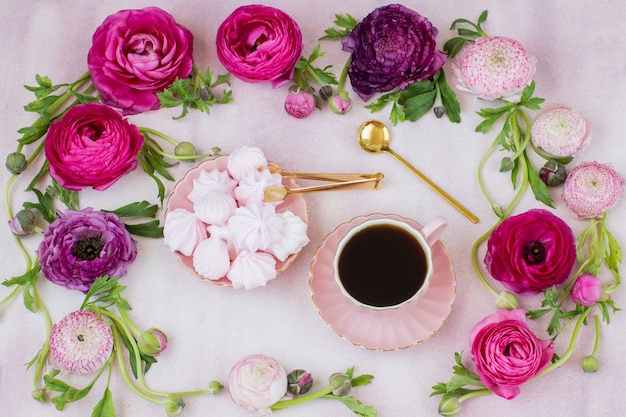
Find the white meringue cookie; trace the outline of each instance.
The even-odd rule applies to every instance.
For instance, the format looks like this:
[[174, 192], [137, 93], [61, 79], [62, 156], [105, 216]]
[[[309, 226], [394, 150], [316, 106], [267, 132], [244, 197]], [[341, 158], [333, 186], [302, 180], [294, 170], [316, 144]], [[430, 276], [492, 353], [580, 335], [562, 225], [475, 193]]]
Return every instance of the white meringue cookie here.
[[208, 238], [201, 242], [197, 247], [193, 254], [193, 265], [196, 272], [200, 275], [211, 280], [217, 280], [227, 275], [230, 268], [230, 259], [226, 243], [222, 240], [218, 238]]
[[277, 214], [281, 217], [284, 225], [282, 229], [281, 238], [272, 244], [269, 249], [269, 252], [273, 253], [280, 261], [284, 261], [291, 255], [301, 250], [309, 241], [307, 233], [307, 224], [299, 217], [289, 211]]
[[193, 204], [194, 212], [199, 219], [208, 224], [225, 224], [228, 220], [235, 212], [237, 204], [234, 198], [226, 194], [216, 191], [208, 191]]
[[186, 256], [191, 256], [193, 252], [200, 242], [207, 238], [207, 232], [205, 226], [200, 219], [198, 219], [194, 213], [181, 208], [168, 212], [165, 218], [163, 233], [164, 235], [164, 243], [169, 247], [172, 252], [177, 251]]
[[267, 160], [262, 150], [256, 147], [248, 146], [243, 146], [236, 149], [228, 156], [227, 169], [231, 177], [238, 181], [245, 177], [250, 172], [254, 170], [258, 170], [258, 168], [267, 165]]
[[230, 229], [234, 240], [240, 250], [246, 249], [252, 252], [259, 250], [266, 250], [276, 241], [281, 238], [283, 223], [282, 218], [277, 215], [273, 206], [267, 205], [253, 205], [244, 206], [237, 208], [234, 215], [228, 220], [228, 226]]
[[230, 177], [227, 171], [222, 171], [216, 169], [208, 171], [202, 170], [198, 178], [193, 180], [193, 186], [191, 191], [188, 196], [189, 200], [194, 202], [202, 198], [208, 191], [217, 191], [234, 197], [234, 190], [237, 185], [237, 181]]
[[253, 170], [241, 179], [234, 190], [234, 194], [240, 206], [252, 204], [266, 204], [277, 205], [281, 203], [280, 201], [276, 202], [268, 203], [264, 201], [264, 195], [265, 189], [269, 187], [280, 186], [282, 183], [282, 176], [279, 174], [273, 174], [268, 170]]
[[270, 280], [275, 278], [277, 274], [275, 268], [276, 260], [271, 254], [263, 252], [251, 252], [243, 249], [232, 263], [231, 267], [226, 277], [232, 282], [233, 288], [244, 288], [249, 290], [259, 286], [263, 286]]
[[226, 225], [208, 225], [207, 229], [210, 238], [211, 237], [219, 238], [225, 242], [227, 246], [229, 254], [231, 260], [235, 259], [239, 251], [239, 250], [232, 236], [230, 228]]

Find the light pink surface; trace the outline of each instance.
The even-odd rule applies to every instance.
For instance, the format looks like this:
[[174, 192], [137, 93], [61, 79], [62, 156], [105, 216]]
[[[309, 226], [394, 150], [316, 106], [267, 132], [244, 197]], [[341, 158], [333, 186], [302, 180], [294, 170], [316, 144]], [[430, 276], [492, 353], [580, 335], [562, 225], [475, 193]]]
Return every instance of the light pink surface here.
[[[161, 240], [138, 239], [138, 258], [120, 284], [127, 286], [124, 295], [134, 308], [129, 313], [141, 328], [156, 327], [168, 334], [168, 346], [145, 378], [153, 390], [201, 390], [214, 378], [225, 383], [231, 365], [248, 354], [261, 353], [277, 358], [287, 369], [303, 368], [315, 377], [314, 389], [323, 387], [329, 374], [355, 366], [355, 372], [375, 375], [371, 385], [354, 389], [352, 395], [377, 408], [379, 417], [437, 416], [438, 397], [429, 397], [432, 385], [451, 378], [454, 352], [464, 352], [464, 360], [469, 361], [468, 333], [477, 322], [495, 310], [493, 296], [484, 289], [474, 271], [470, 255], [473, 242], [490, 229], [497, 218], [482, 195], [475, 176], [478, 162], [497, 134], [474, 132], [482, 104], [465, 93], [456, 92], [462, 107], [462, 123], [456, 124], [428, 115], [416, 123], [389, 124], [392, 149], [404, 157], [479, 217], [480, 223], [472, 224], [390, 156], [366, 154], [355, 141], [359, 124], [372, 118], [387, 121], [389, 108], [373, 115], [347, 85], [355, 106], [347, 115], [339, 116], [326, 109], [299, 121], [289, 116], [282, 107], [288, 90], [232, 79], [234, 103], [212, 108], [209, 116], [193, 111], [183, 120], [172, 120], [181, 110], [163, 110], [130, 117], [131, 123], [156, 129], [179, 140], [189, 140], [202, 152], [219, 145], [224, 155], [243, 145], [257, 146], [288, 171], [313, 172], [385, 173], [379, 191], [344, 191], [307, 194], [310, 241], [287, 270], [265, 287], [243, 292], [207, 284], [184, 269]], [[441, 237], [456, 273], [456, 296], [451, 313], [441, 328], [426, 341], [406, 349], [385, 352], [361, 348], [339, 338], [321, 319], [312, 301], [308, 283], [311, 263], [324, 238], [341, 224], [368, 213], [395, 213], [423, 224], [440, 214], [448, 220], [448, 227]], [[624, 143], [624, 112], [626, 96], [626, 38], [623, 30], [626, 2], [619, 0], [593, 2], [586, 0], [442, 0], [431, 2], [413, 0], [401, 2], [428, 17], [439, 30], [439, 47], [456, 34], [448, 29], [456, 18], [475, 20], [485, 8], [490, 12], [484, 27], [488, 34], [517, 38], [537, 59], [536, 94], [550, 104], [567, 104], [592, 122], [593, 138], [588, 148], [574, 159], [574, 165], [584, 161], [608, 162], [626, 176], [626, 147]], [[35, 74], [49, 75], [55, 83], [72, 82], [87, 69], [86, 57], [94, 30], [108, 15], [123, 8], [162, 7], [193, 32], [196, 63], [202, 71], [209, 64], [217, 75], [225, 72], [215, 54], [215, 34], [221, 21], [245, 1], [160, 0], [78, 1], [64, 0], [4, 0], [0, 9], [1, 79], [0, 149], [3, 156], [15, 150], [18, 128], [32, 124], [36, 117], [22, 109], [34, 97], [22, 85], [34, 85]], [[623, 392], [626, 385], [626, 311], [620, 311], [603, 330], [598, 355], [601, 364], [596, 374], [583, 374], [579, 361], [593, 350], [593, 327], [581, 329], [581, 340], [569, 361], [557, 370], [522, 387], [521, 395], [511, 402], [490, 395], [463, 402], [460, 417], [610, 417], [623, 415]], [[101, 379], [86, 398], [58, 412], [51, 403], [41, 404], [31, 399], [32, 373], [24, 366], [42, 346], [46, 328], [40, 316], [25, 310], [19, 297], [0, 310], [0, 398], [3, 417], [39, 416], [88, 417], [105, 390], [106, 378]], [[383, 2], [372, 0], [318, 1], [268, 0], [264, 3], [287, 11], [301, 26], [307, 56], [318, 42], [327, 54], [318, 63], [339, 72], [348, 57], [337, 41], [318, 41], [339, 13], [348, 13], [359, 20]], [[102, 193], [89, 190], [81, 194], [81, 206], [113, 209], [138, 200], [157, 201], [157, 186], [138, 169]], [[160, 405], [143, 400], [127, 388], [117, 368], [112, 369], [111, 388], [118, 417], [165, 415]], [[252, 417], [251, 412], [240, 408], [224, 393], [187, 398], [182, 416]], [[54, 322], [80, 306], [84, 296], [41, 280], [37, 286]], [[499, 205], [507, 205], [513, 194], [509, 175], [498, 172], [503, 152], [497, 152], [485, 165], [485, 184]], [[353, 413], [336, 401], [320, 400], [277, 412], [276, 417], [353, 417]], [[6, 226], [0, 229], [2, 279], [24, 274], [24, 264]], [[626, 250], [626, 201], [619, 203], [606, 222]], [[578, 233], [587, 224], [574, 219], [555, 188], [555, 212]], [[19, 178], [12, 190], [14, 211], [34, 196], [22, 192], [30, 178]], [[517, 207], [516, 213], [541, 206], [528, 191]], [[178, 181], [198, 163], [181, 163], [170, 171]], [[523, 308], [539, 308], [540, 297], [522, 297]], [[613, 295], [617, 307], [626, 308], [624, 287]], [[531, 324], [541, 338], [546, 338], [545, 321]], [[567, 349], [567, 334], [554, 345], [560, 355]], [[24, 240], [31, 252], [37, 248], [40, 236]], [[86, 386], [90, 378], [67, 378], [78, 387]], [[456, 80], [446, 63], [446, 77], [453, 86]], [[9, 173], [0, 168], [0, 183], [6, 184]], [[176, 182], [165, 182], [167, 196], [172, 193]], [[0, 299], [12, 290], [0, 286]]]

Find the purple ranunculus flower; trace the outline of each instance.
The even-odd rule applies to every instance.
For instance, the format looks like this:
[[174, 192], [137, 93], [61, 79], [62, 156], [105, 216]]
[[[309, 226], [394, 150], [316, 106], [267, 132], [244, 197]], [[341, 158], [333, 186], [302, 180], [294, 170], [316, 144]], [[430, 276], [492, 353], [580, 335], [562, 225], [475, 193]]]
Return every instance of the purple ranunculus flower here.
[[184, 79], [191, 73], [193, 66], [193, 35], [189, 30], [178, 24], [170, 14], [157, 7], [148, 7], [140, 10], [123, 10], [107, 17], [94, 33], [92, 45], [88, 54], [88, 66], [94, 86], [101, 95], [102, 102], [122, 110], [125, 115], [135, 114], [160, 108], [160, 102], [156, 94], [162, 92], [172, 84], [176, 78]]
[[438, 31], [427, 18], [412, 10], [399, 4], [392, 4], [375, 9], [368, 15], [352, 30], [350, 34], [342, 39], [343, 49], [351, 54], [351, 60], [348, 72], [353, 89], [365, 102], [376, 93], [391, 91], [396, 88], [404, 88], [409, 84], [432, 77], [444, 64], [446, 60], [445, 53], [436, 49], [435, 39]]
[[135, 259], [137, 252], [136, 243], [126, 229], [124, 225], [115, 214], [86, 208], [80, 211], [67, 210], [63, 213], [59, 213], [58, 217], [45, 231], [37, 252], [39, 256], [44, 276], [53, 283], [86, 293], [97, 278], [107, 275], [119, 277], [126, 274], [129, 266]]
[[484, 262], [490, 274], [508, 289], [517, 293], [538, 293], [549, 287], [562, 283], [569, 275], [576, 259], [576, 250], [575, 237], [570, 227], [562, 220], [547, 210], [541, 209], [533, 209], [523, 213], [506, 219], [493, 231], [488, 241], [487, 251]]

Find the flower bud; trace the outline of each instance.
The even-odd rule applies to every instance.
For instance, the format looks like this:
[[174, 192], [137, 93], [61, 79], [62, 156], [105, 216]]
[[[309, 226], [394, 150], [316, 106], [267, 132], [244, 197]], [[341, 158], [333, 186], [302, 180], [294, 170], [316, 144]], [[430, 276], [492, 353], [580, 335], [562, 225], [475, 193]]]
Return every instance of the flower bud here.
[[583, 357], [582, 362], [582, 367], [584, 372], [596, 372], [598, 368], [599, 362], [599, 361], [595, 356], [591, 355]]
[[333, 95], [333, 89], [331, 86], [327, 85], [324, 86], [319, 89], [319, 94], [322, 99], [326, 101]]
[[211, 88], [207, 86], [205, 86], [200, 89], [200, 96], [203, 100], [207, 101], [211, 99], [213, 96], [213, 94]]
[[167, 348], [167, 336], [161, 330], [154, 328], [150, 328], [142, 333], [138, 341], [139, 350], [145, 354], [154, 356], [158, 355]]
[[308, 117], [316, 108], [316, 101], [314, 95], [309, 92], [302, 90], [298, 92], [289, 91], [284, 104], [284, 107], [287, 113], [292, 116], [299, 119]]
[[214, 395], [220, 393], [224, 388], [224, 386], [218, 381], [211, 381], [209, 384], [209, 388], [208, 386], [209, 393]]
[[329, 106], [332, 111], [337, 114], [345, 114], [351, 110], [352, 106], [352, 102], [348, 95], [348, 93], [344, 91], [340, 93], [335, 95], [328, 100]]
[[7, 155], [6, 162], [5, 164], [7, 168], [11, 173], [16, 175], [19, 174], [25, 170], [27, 166], [27, 163], [25, 155], [19, 152], [14, 152]]
[[499, 293], [499, 294], [496, 300], [496, 306], [501, 309], [512, 310], [519, 308], [519, 304], [514, 294], [508, 291], [503, 291]]
[[343, 396], [349, 393], [352, 387], [350, 378], [347, 374], [337, 372], [330, 375], [329, 380], [330, 385], [332, 390], [332, 394], [336, 396]]
[[33, 231], [35, 226], [35, 213], [31, 210], [27, 209], [23, 209], [18, 212], [8, 223], [10, 229], [13, 234], [17, 236], [26, 236], [30, 235]]
[[313, 379], [311, 373], [301, 369], [297, 369], [292, 371], [288, 375], [288, 391], [292, 394], [297, 395], [306, 394], [311, 388], [313, 383]]
[[556, 186], [562, 184], [565, 180], [567, 176], [565, 165], [555, 160], [550, 160], [539, 170], [539, 175], [542, 180], [546, 185], [551, 186]]
[[177, 156], [185, 157], [192, 156], [196, 155], [196, 151], [193, 145], [189, 142], [183, 141], [185, 142], [180, 142], [175, 148], [173, 153]]
[[570, 294], [572, 301], [586, 307], [590, 307], [600, 300], [602, 293], [602, 283], [597, 277], [591, 274], [583, 274], [577, 278], [572, 287]]
[[168, 415], [168, 417], [177, 415], [181, 413], [185, 405], [182, 397], [178, 394], [169, 394], [165, 400], [164, 399], [163, 405]]
[[46, 398], [46, 391], [43, 389], [42, 388], [38, 388], [38, 389], [33, 390], [32, 395], [33, 399], [34, 399], [42, 403], [46, 403], [47, 399]]
[[442, 399], [438, 407], [438, 412], [441, 416], [448, 417], [452, 417], [457, 415], [460, 411], [460, 402], [455, 398], [448, 398], [446, 399]]

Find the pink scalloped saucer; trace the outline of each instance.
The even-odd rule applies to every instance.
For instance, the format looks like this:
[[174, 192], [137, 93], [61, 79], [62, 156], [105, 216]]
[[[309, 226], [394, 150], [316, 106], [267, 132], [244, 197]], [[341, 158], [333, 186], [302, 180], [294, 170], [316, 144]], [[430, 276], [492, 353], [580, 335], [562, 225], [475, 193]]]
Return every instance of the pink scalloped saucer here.
[[343, 295], [335, 280], [333, 261], [338, 244], [350, 229], [370, 219], [388, 218], [402, 221], [419, 230], [423, 227], [413, 220], [404, 218], [393, 214], [377, 214], [358, 217], [338, 226], [336, 230], [328, 235], [316, 252], [310, 268], [310, 279], [309, 284], [313, 301], [323, 321], [337, 334], [353, 344], [369, 349], [387, 351], [410, 347], [426, 340], [440, 328], [450, 313], [456, 293], [456, 278], [449, 255], [440, 241], [433, 246], [433, 273], [428, 290], [420, 299], [401, 308], [384, 310], [373, 310], [358, 306]]
[[[210, 171], [215, 169], [226, 170], [228, 158], [226, 154], [213, 159], [205, 161], [198, 166], [190, 170], [186, 174], [176, 185], [166, 205], [165, 218], [169, 211], [182, 208], [193, 212], [193, 204], [187, 197], [193, 188], [193, 181], [199, 177], [202, 171]], [[309, 223], [307, 203], [302, 194], [289, 194], [282, 203], [276, 207], [276, 212], [284, 212], [289, 210], [299, 217], [307, 224]], [[182, 265], [193, 273], [198, 278], [216, 285], [225, 286], [233, 286], [229, 278], [223, 277], [218, 280], [210, 280], [196, 273], [193, 264], [193, 258], [176, 251], [174, 254]], [[287, 269], [289, 265], [293, 262], [300, 252], [290, 255], [285, 261], [276, 260], [276, 270], [280, 273]], [[293, 179], [287, 178], [283, 178], [283, 184], [292, 187], [297, 187], [296, 183]], [[275, 163], [267, 163], [276, 166]]]

